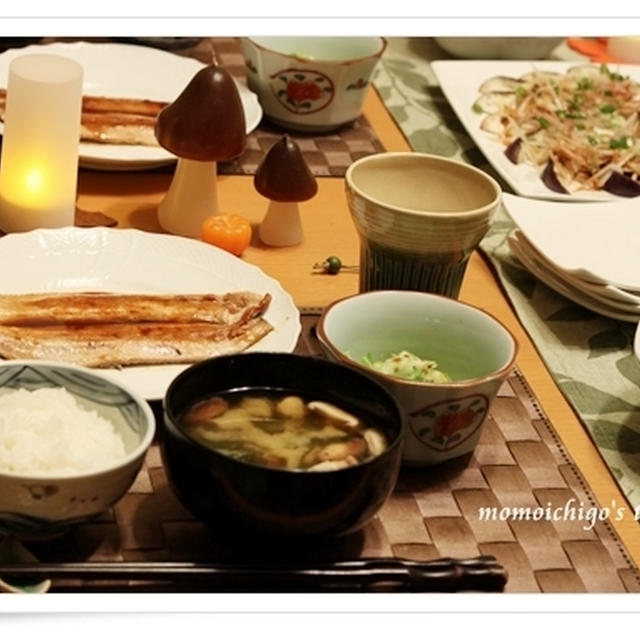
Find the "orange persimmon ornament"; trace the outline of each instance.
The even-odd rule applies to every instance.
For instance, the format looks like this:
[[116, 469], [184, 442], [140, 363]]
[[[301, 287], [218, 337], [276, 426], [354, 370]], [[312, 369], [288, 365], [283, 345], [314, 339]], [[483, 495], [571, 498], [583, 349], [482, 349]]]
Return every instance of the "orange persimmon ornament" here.
[[239, 214], [228, 214], [220, 213], [206, 217], [202, 225], [201, 238], [203, 241], [225, 250], [239, 257], [249, 245], [251, 240], [252, 233], [252, 229], [248, 220]]

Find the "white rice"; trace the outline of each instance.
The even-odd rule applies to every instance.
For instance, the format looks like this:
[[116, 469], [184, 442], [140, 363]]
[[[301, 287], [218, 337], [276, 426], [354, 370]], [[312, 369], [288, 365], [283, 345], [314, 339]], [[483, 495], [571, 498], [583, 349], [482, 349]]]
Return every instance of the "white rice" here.
[[123, 439], [110, 421], [80, 406], [73, 395], [63, 388], [42, 388], [31, 391], [25, 389], [13, 390], [0, 396], [0, 470], [17, 473], [58, 474], [93, 471], [107, 467], [126, 456]]

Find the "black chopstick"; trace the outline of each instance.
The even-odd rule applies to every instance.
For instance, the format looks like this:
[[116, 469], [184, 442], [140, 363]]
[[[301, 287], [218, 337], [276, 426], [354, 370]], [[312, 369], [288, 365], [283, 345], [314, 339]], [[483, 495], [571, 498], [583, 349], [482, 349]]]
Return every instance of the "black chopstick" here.
[[368, 558], [317, 564], [281, 564], [275, 565], [257, 564], [245, 565], [190, 562], [74, 562], [0, 565], [0, 575], [34, 579], [72, 579], [110, 581], [129, 581], [154, 584], [162, 583], [210, 590], [233, 591], [238, 590], [264, 592], [291, 589], [298, 591], [390, 591], [417, 592], [502, 591], [507, 581], [507, 573], [492, 555], [463, 559], [447, 558], [425, 561], [416, 561], [398, 558]]

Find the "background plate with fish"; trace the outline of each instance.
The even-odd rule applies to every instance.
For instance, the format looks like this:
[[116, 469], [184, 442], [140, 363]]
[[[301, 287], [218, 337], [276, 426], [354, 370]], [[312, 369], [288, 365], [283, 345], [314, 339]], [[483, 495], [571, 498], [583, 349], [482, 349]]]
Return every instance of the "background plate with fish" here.
[[[9, 64], [16, 57], [33, 53], [62, 55], [78, 61], [84, 68], [83, 91], [84, 95], [140, 99], [168, 102], [173, 101], [181, 92], [198, 70], [206, 66], [198, 60], [158, 49], [130, 44], [79, 42], [57, 42], [6, 50], [0, 54], [0, 87], [6, 88]], [[80, 167], [103, 170], [140, 170], [169, 164], [175, 161], [175, 156], [159, 146], [127, 144], [108, 144], [80, 142]], [[255, 94], [243, 84], [236, 83], [245, 112], [247, 133], [256, 129], [262, 117], [262, 109]]]

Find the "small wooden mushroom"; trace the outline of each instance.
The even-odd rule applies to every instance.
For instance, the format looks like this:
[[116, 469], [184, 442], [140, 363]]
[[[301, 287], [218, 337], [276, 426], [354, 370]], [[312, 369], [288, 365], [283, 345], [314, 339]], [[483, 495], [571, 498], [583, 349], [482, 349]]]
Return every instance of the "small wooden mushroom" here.
[[198, 71], [179, 96], [159, 113], [155, 127], [155, 134], [159, 144], [179, 158], [172, 182], [158, 209], [158, 219], [161, 226], [168, 232], [198, 238], [204, 218], [218, 212], [217, 181], [217, 162], [232, 159], [243, 152], [246, 142], [246, 126], [243, 106], [234, 80], [226, 70], [213, 64]]
[[285, 135], [272, 146], [262, 160], [256, 171], [254, 184], [257, 191], [270, 200], [266, 213], [259, 227], [259, 237], [264, 244], [275, 246], [291, 246], [299, 243], [304, 239], [298, 203], [312, 198], [317, 193], [317, 183], [306, 162], [298, 145], [289, 136]]

